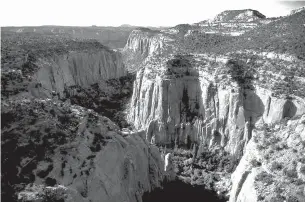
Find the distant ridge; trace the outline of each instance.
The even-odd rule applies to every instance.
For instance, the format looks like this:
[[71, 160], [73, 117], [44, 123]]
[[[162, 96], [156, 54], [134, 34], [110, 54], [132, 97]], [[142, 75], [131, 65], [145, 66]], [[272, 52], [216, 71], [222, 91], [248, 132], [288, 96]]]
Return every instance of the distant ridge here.
[[217, 47], [220, 52], [222, 51], [226, 52], [230, 51], [232, 52], [242, 50], [252, 50], [259, 51], [263, 50], [265, 51], [283, 53], [293, 55], [300, 59], [305, 59], [305, 34], [305, 10], [300, 11], [295, 13], [296, 14], [286, 16], [262, 26], [256, 28], [247, 32], [238, 38], [234, 41], [225, 41], [226, 44], [222, 44], [218, 47]]
[[179, 33], [183, 35], [189, 30], [191, 30], [193, 28], [192, 25], [188, 24], [181, 24], [177, 25], [169, 29], [176, 30], [177, 32], [178, 33]]
[[213, 19], [213, 22], [249, 22], [266, 18], [266, 16], [259, 12], [260, 11], [249, 9], [244, 9], [242, 10], [227, 10], [220, 13]]
[[135, 27], [135, 26], [128, 24], [123, 24], [118, 27]]
[[302, 11], [305, 10], [305, 6], [298, 8], [291, 11], [290, 14], [291, 15], [293, 15], [294, 14]]

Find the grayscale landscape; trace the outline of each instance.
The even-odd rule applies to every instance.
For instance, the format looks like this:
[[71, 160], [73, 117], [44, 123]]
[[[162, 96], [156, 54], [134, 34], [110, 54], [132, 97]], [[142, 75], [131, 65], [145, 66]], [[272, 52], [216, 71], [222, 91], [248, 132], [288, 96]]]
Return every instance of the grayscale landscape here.
[[126, 24], [119, 26], [63, 26], [59, 25], [29, 26], [1, 26], [1, 198], [3, 202], [153, 202], [161, 201], [220, 202], [305, 202], [305, 7], [293, 9], [288, 15], [268, 17], [258, 10], [248, 8], [224, 10], [211, 18], [189, 24], [180, 24], [172, 26], [137, 26]]

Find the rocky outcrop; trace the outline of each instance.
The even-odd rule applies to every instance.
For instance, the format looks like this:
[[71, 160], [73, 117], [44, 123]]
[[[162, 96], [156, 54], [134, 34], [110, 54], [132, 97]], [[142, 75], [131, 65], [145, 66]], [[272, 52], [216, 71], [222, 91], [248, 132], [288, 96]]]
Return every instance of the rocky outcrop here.
[[210, 147], [219, 146], [224, 148], [232, 154], [241, 153], [245, 145], [251, 138], [251, 131], [256, 123], [265, 123], [270, 124], [275, 123], [286, 117], [293, 117], [305, 113], [305, 103], [303, 99], [296, 98], [291, 100], [273, 97], [272, 92], [258, 87], [250, 89], [242, 89], [236, 84], [227, 86], [214, 82], [211, 76], [207, 75], [203, 72], [199, 72], [199, 75], [191, 75], [167, 77], [162, 74], [157, 74], [153, 75], [147, 68], [145, 70], [138, 72], [134, 87], [128, 118], [129, 122], [134, 124], [136, 129], [146, 129], [146, 139], [151, 142], [163, 145], [176, 143], [179, 145], [189, 145], [192, 143]]
[[[11, 201], [10, 197], [14, 197], [15, 192], [20, 191], [24, 185], [28, 184], [27, 188], [18, 195], [20, 201], [36, 201], [45, 196], [40, 190], [46, 191], [48, 197], [52, 197], [45, 186], [54, 186], [54, 197], [59, 197], [56, 190], [62, 186], [64, 193], [62, 197], [66, 201], [140, 201], [143, 193], [161, 186], [163, 179], [169, 179], [173, 171], [168, 169], [170, 165], [161, 155], [157, 147], [148, 143], [143, 137], [142, 132], [125, 134], [121, 133], [118, 127], [107, 118], [100, 116], [93, 112], [78, 106], [72, 106], [66, 103], [56, 102], [48, 100], [34, 100], [25, 100], [17, 102], [5, 102], [4, 112], [7, 117], [15, 116], [14, 120], [4, 118], [2, 129], [3, 134], [2, 139], [3, 156], [5, 160], [2, 165], [2, 181], [5, 185], [3, 191], [3, 198]], [[15, 144], [14, 148], [9, 146]]]
[[305, 6], [298, 8], [291, 11], [290, 14], [291, 15], [292, 15], [305, 10]]
[[100, 51], [82, 52], [78, 51], [72, 52], [62, 55], [54, 56], [50, 58], [44, 58], [37, 61], [36, 65], [40, 68], [32, 77], [33, 82], [29, 85], [29, 92], [36, 97], [50, 97], [53, 92], [57, 93], [62, 97], [64, 89], [71, 86], [80, 86], [84, 88], [88, 87], [93, 84], [98, 83], [103, 80], [104, 81], [108, 79], [118, 78], [127, 75], [127, 72], [123, 63], [120, 53], [107, 50], [98, 50]]
[[267, 128], [258, 128], [253, 131], [253, 136], [252, 138], [246, 147], [246, 151], [231, 178], [233, 184], [230, 195], [230, 202], [238, 202], [277, 201], [304, 201], [305, 197], [304, 186], [304, 179], [303, 177], [305, 168], [304, 149], [304, 144], [303, 144], [305, 132], [305, 116], [303, 115], [287, 122], [279, 123]]
[[151, 29], [145, 28], [141, 28], [143, 29], [134, 30], [130, 35], [126, 45], [123, 51], [131, 51], [136, 52], [143, 56], [143, 57], [147, 57], [153, 53], [154, 52], [160, 49], [164, 46], [164, 43], [160, 39], [162, 35], [159, 31], [149, 30]]
[[214, 22], [249, 22], [262, 19], [265, 19], [266, 17], [258, 11], [256, 10], [249, 9], [245, 9], [243, 10], [228, 10], [224, 11], [219, 14], [214, 18]]
[[154, 56], [154, 59], [161, 56], [168, 48], [169, 44], [173, 40], [170, 35], [159, 31], [153, 30], [146, 28], [139, 28], [131, 32], [127, 43], [122, 52], [125, 64], [130, 72], [134, 72], [140, 68], [142, 63], [148, 58]]

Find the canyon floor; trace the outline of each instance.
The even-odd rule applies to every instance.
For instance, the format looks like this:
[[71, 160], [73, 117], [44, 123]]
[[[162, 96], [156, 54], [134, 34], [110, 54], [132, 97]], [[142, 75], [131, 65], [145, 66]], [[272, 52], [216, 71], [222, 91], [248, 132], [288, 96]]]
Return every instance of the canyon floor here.
[[4, 201], [41, 202], [53, 201], [62, 202], [122, 202], [185, 201], [274, 202], [305, 202], [305, 9], [299, 9], [286, 16], [275, 18], [267, 18], [258, 11], [250, 9], [222, 11], [212, 20], [206, 20], [192, 24], [182, 24], [167, 28], [121, 27], [67, 27], [53, 26], [31, 27], [6, 27], [1, 30], [1, 196]]

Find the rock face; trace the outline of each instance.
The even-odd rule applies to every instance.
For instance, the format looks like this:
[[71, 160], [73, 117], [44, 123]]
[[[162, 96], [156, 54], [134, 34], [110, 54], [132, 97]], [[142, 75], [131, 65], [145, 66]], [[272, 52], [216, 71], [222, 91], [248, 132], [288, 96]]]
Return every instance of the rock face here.
[[153, 30], [146, 28], [139, 28], [132, 31], [127, 41], [127, 43], [123, 50], [124, 61], [130, 72], [132, 72], [139, 69], [143, 61], [150, 57], [154, 55], [159, 55], [163, 54], [164, 49], [168, 46], [168, 43], [173, 40], [167, 35], [159, 31]]
[[305, 201], [304, 182], [304, 170], [305, 166], [304, 151], [304, 144], [303, 144], [305, 132], [305, 116], [301, 117], [298, 117], [292, 121], [284, 122], [284, 125], [279, 123], [269, 128], [259, 128], [253, 131], [253, 136], [246, 147], [246, 151], [234, 173], [232, 175], [232, 180], [233, 184], [230, 196], [230, 202], [238, 202], [277, 201]]
[[214, 22], [249, 22], [266, 18], [265, 16], [258, 11], [250, 9], [246, 9], [244, 10], [230, 10], [224, 11], [219, 14], [214, 18]]
[[[18, 118], [13, 122], [9, 119], [3, 120], [4, 127], [2, 127], [3, 134], [2, 143], [4, 161], [2, 167], [3, 177], [1, 181], [7, 185], [3, 191], [3, 197], [10, 201], [8, 197], [12, 197], [14, 192], [8, 189], [9, 185], [22, 187], [22, 183], [33, 183], [39, 186], [44, 183], [48, 186], [61, 185], [69, 190], [64, 198], [67, 201], [141, 201], [142, 194], [147, 191], [151, 191], [154, 187], [159, 187], [169, 171], [165, 171], [165, 164], [157, 147], [149, 144], [142, 136], [141, 132], [128, 134], [123, 136], [118, 127], [105, 117], [99, 116], [95, 113], [80, 107], [62, 103], [37, 99], [35, 100], [25, 100], [21, 102], [5, 103], [6, 107], [5, 112], [8, 117], [15, 113]], [[28, 188], [19, 194], [19, 200], [37, 201], [42, 195], [32, 198], [36, 188]], [[16, 151], [9, 146], [16, 143]], [[56, 114], [55, 118], [50, 114]], [[19, 133], [23, 130], [28, 132]], [[18, 159], [18, 163], [13, 161]]]
[[[38, 60], [37, 64], [40, 68], [33, 76], [33, 81], [29, 88], [32, 94], [37, 97], [41, 97], [45, 96], [50, 97], [51, 93], [54, 92], [59, 93], [61, 97], [65, 88], [72, 86], [81, 86], [85, 88], [93, 84], [98, 83], [102, 80], [117, 78], [128, 75], [119, 53], [107, 50], [98, 50], [100, 51], [86, 52], [71, 52], [64, 55], [54, 56], [51, 58]], [[33, 86], [37, 86], [39, 84], [36, 88]]]
[[150, 55], [155, 51], [159, 49], [164, 45], [158, 36], [159, 35], [156, 35], [158, 31], [154, 31], [147, 28], [146, 29], [134, 30], [131, 34], [124, 49], [124, 51], [130, 50], [135, 52], [138, 51], [142, 56], [146, 57]]
[[[196, 25], [180, 25], [166, 30], [156, 31], [144, 28], [137, 29], [132, 32], [122, 53], [114, 52], [95, 42], [77, 42], [70, 39], [56, 40], [46, 37], [42, 40], [35, 36], [19, 47], [10, 39], [4, 45], [5, 56], [3, 62], [5, 69], [2, 91], [6, 97], [2, 103], [2, 138], [3, 160], [2, 179], [6, 200], [11, 202], [18, 193], [18, 199], [22, 201], [64, 200], [69, 201], [141, 201], [142, 194], [162, 185], [162, 181], [172, 180], [176, 177], [174, 172], [177, 167], [180, 174], [186, 173], [185, 182], [214, 181], [213, 175], [208, 175], [211, 170], [215, 172], [228, 167], [225, 163], [234, 163], [241, 158], [239, 165], [232, 176], [233, 184], [229, 202], [264, 201], [278, 201], [284, 199], [288, 201], [304, 201], [305, 162], [304, 157], [304, 124], [305, 102], [293, 91], [302, 91], [299, 80], [303, 80], [302, 64], [292, 60], [288, 63], [283, 62], [281, 58], [271, 61], [261, 57], [256, 60], [250, 52], [245, 51], [247, 57], [245, 62], [237, 60], [229, 72], [225, 70], [228, 58], [243, 56], [212, 51], [213, 46], [221, 49], [227, 44], [227, 52], [233, 48], [231, 43], [222, 43], [228, 39], [212, 33], [229, 34], [234, 27], [242, 33], [257, 26], [265, 16], [254, 10], [224, 11], [213, 20]], [[137, 70], [137, 74], [127, 115], [128, 122], [134, 126], [120, 132], [120, 128], [107, 118], [96, 113], [113, 114], [111, 118], [124, 117], [124, 104], [129, 95], [128, 78], [123, 79], [127, 74], [124, 63], [126, 63], [130, 72]], [[287, 97], [276, 97], [274, 92], [267, 90], [266, 86], [275, 84], [274, 80], [286, 80], [283, 86], [274, 86]], [[177, 156], [165, 152], [161, 154], [156, 146], [171, 145]], [[251, 73], [263, 70], [264, 77], [259, 82]], [[285, 76], [287, 70], [298, 72], [295, 76]], [[193, 148], [193, 152], [184, 152], [180, 147], [189, 149]], [[15, 57], [16, 50], [21, 50], [22, 56]], [[262, 41], [253, 38], [253, 45]], [[81, 108], [78, 104], [96, 111]], [[209, 154], [219, 154], [213, 158]], [[286, 22], [278, 20], [275, 24]], [[245, 81], [252, 78], [250, 84]], [[299, 83], [294, 85], [291, 79]], [[203, 174], [200, 169], [207, 169]], [[112, 102], [117, 99], [123, 102]], [[120, 123], [128, 128], [128, 124]], [[251, 38], [245, 38], [247, 43]], [[296, 16], [301, 19], [301, 14]]]
[[65, 89], [71, 87], [79, 87], [86, 88], [93, 84], [98, 84], [110, 79], [119, 78], [128, 75], [120, 53], [113, 51], [94, 40], [78, 40], [60, 35], [52, 35], [30, 34], [23, 33], [14, 35], [5, 34], [3, 40], [3, 59], [1, 60], [3, 67], [1, 74], [2, 81], [1, 92], [6, 97], [19, 94], [25, 94], [24, 97], [34, 96], [35, 97], [47, 97], [52, 98], [52, 94], [58, 94], [62, 99]]
[[[2, 184], [2, 198], [6, 201], [107, 201], [124, 201], [129, 202], [142, 201], [142, 194], [160, 186], [164, 179], [172, 180], [173, 172], [168, 163], [165, 168], [165, 157], [162, 157], [157, 147], [147, 142], [144, 131], [122, 133], [119, 127], [108, 118], [97, 113], [98, 109], [104, 115], [102, 108], [110, 107], [110, 111], [105, 111], [105, 114], [114, 114], [117, 108], [121, 109], [120, 102], [111, 102], [115, 100], [124, 100], [129, 94], [128, 86], [131, 81], [126, 77], [127, 72], [121, 58], [121, 54], [110, 50], [96, 42], [79, 42], [69, 39], [58, 40], [51, 37], [42, 39], [35, 37], [29, 39], [20, 37], [24, 44], [24, 55], [10, 55], [14, 51], [6, 51], [6, 76], [5, 97], [1, 103], [1, 144], [3, 157], [1, 178]], [[5, 47], [15, 49], [10, 44], [15, 42], [9, 40]], [[13, 61], [16, 65], [10, 69], [11, 58], [19, 60]]]
[[199, 76], [167, 77], [163, 75], [157, 75], [153, 76], [149, 70], [145, 69], [146, 70], [138, 72], [134, 87], [128, 118], [129, 122], [134, 124], [136, 129], [146, 129], [146, 139], [151, 142], [163, 145], [177, 143], [180, 145], [189, 145], [193, 143], [210, 147], [217, 146], [223, 147], [232, 154], [242, 151], [245, 145], [251, 137], [251, 131], [253, 127], [257, 122], [272, 123], [278, 122], [285, 117], [292, 117], [304, 113], [305, 107], [304, 100], [296, 98], [290, 101], [282, 98], [273, 97], [271, 92], [260, 88], [243, 90], [238, 85], [226, 86], [216, 83], [210, 78], [213, 76], [203, 76], [204, 72], [199, 72]]
[[304, 6], [302, 7], [301, 7], [297, 9], [292, 10], [290, 13], [290, 15], [292, 15], [305, 10], [305, 6]]

